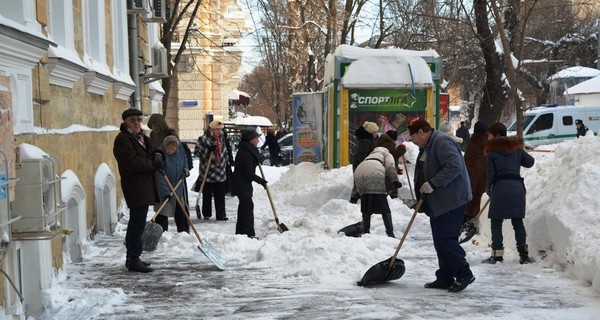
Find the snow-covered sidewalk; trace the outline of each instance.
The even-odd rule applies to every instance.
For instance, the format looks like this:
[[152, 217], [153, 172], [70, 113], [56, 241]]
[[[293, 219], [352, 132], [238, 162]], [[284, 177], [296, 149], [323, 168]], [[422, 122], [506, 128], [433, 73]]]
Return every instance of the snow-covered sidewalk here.
[[[546, 226], [559, 224], [568, 231], [569, 222], [563, 222], [559, 213], [538, 213], [549, 209], [534, 199], [529, 199], [531, 206], [526, 220], [535, 264], [519, 265], [515, 248], [507, 240], [504, 263], [490, 265], [481, 263], [489, 254], [485, 216], [482, 220], [482, 235], [475, 236], [474, 241], [464, 244], [468, 259], [477, 280], [464, 291], [457, 293], [423, 288], [424, 283], [433, 280], [437, 264], [427, 217], [419, 213], [398, 257], [406, 262], [406, 273], [400, 280], [369, 288], [354, 285], [371, 266], [390, 257], [399, 241], [387, 237], [380, 216], [373, 215], [371, 233], [360, 238], [349, 238], [337, 233], [340, 228], [360, 220], [360, 207], [347, 202], [351, 185], [351, 167], [324, 171], [318, 165], [302, 164], [285, 168], [264, 167], [280, 220], [291, 230], [283, 233], [277, 232], [266, 192], [255, 184], [255, 227], [260, 241], [234, 235], [237, 204], [237, 198], [227, 198], [228, 222], [197, 221], [194, 209], [196, 194], [190, 193], [192, 216], [198, 230], [229, 263], [227, 271], [219, 271], [196, 247], [198, 242], [194, 235], [173, 233], [174, 225], [163, 235], [156, 251], [144, 254], [142, 258], [153, 262], [154, 272], [149, 274], [129, 273], [125, 268], [124, 225], [120, 224], [114, 236], [97, 236], [81, 263], [67, 265], [59, 274], [52, 288], [45, 292], [45, 311], [41, 319], [395, 319], [479, 319], [484, 318], [597, 319], [600, 312], [600, 295], [592, 288], [599, 285], [586, 277], [595, 273], [589, 266], [599, 259], [594, 252], [598, 249], [594, 234], [577, 236], [588, 242], [589, 252], [576, 251], [584, 245], [571, 243], [571, 232], [543, 236]], [[542, 201], [539, 189], [551, 186], [543, 172], [552, 167], [554, 154], [538, 153], [536, 166], [523, 174], [530, 193]], [[399, 199], [390, 200], [396, 237], [400, 237], [412, 213]], [[564, 258], [549, 248], [562, 248], [578, 255]], [[402, 177], [401, 197], [410, 197], [406, 180]], [[555, 204], [550, 197], [557, 197], [556, 192], [543, 197], [549, 207]], [[595, 200], [586, 200], [582, 212], [596, 204]], [[190, 187], [198, 174], [197, 166], [187, 183]], [[590, 149], [600, 150], [596, 140], [589, 139]], [[586, 231], [599, 230], [597, 224], [581, 229]], [[563, 163], [561, 170], [569, 172], [571, 163]], [[544, 260], [536, 252], [546, 247]], [[562, 262], [570, 258], [578, 269]], [[578, 212], [565, 213], [586, 219]], [[513, 236], [508, 229], [504, 238], [508, 240]], [[409, 148], [409, 157], [416, 155], [414, 148]], [[559, 145], [555, 154], [568, 146]], [[600, 171], [592, 165], [591, 172]], [[540, 222], [538, 227], [530, 221]]]

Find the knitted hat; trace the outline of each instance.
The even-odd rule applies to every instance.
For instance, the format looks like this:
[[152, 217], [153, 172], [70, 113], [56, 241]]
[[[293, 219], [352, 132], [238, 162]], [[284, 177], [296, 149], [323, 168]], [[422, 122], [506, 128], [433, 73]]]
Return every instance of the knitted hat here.
[[487, 132], [493, 135], [494, 136], [507, 136], [507, 130], [506, 126], [503, 123], [497, 122], [488, 127]]
[[259, 134], [254, 130], [243, 130], [241, 133], [241, 139], [244, 141], [248, 142], [255, 138], [259, 137]]
[[133, 108], [128, 108], [130, 109], [126, 109], [122, 114], [122, 120], [124, 120], [130, 116], [142, 116], [143, 114], [140, 110]]
[[386, 132], [386, 136], [387, 135], [394, 141], [396, 141], [398, 137], [398, 132], [395, 130], [389, 130]]
[[452, 129], [449, 123], [445, 122], [444, 121], [441, 125], [440, 123], [439, 130], [441, 132], [443, 132], [449, 135], [452, 135]]
[[426, 121], [420, 118], [415, 120], [408, 126], [409, 134], [410, 135], [412, 135], [416, 133], [419, 129], [423, 129], [428, 128], [426, 129], [431, 129], [431, 128], [430, 124]]
[[224, 125], [222, 121], [218, 120], [212, 120], [214, 121], [210, 122], [209, 127], [211, 129], [223, 129], [224, 127]]
[[487, 126], [484, 122], [480, 121], [477, 121], [474, 126], [474, 133], [477, 134], [482, 134], [486, 133], [487, 127]]
[[169, 144], [174, 142], [175, 143], [178, 145], [179, 144], [179, 140], [176, 136], [172, 135], [168, 135], [170, 136], [166, 136], [163, 141], [163, 147], [165, 147], [169, 145]]
[[576, 119], [575, 122], [576, 126], [578, 124], [583, 124], [582, 120], [580, 119]]
[[373, 133], [378, 131], [379, 129], [376, 123], [367, 121], [365, 121], [362, 126], [368, 133], [373, 134]]

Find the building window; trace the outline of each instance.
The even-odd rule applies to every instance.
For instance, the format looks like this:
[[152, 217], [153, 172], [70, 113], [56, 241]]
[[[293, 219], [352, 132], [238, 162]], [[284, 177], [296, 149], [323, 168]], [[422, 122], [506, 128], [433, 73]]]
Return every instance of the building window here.
[[0, 8], [2, 8], [1, 14], [6, 18], [12, 20], [29, 28], [31, 28], [37, 31], [41, 31], [41, 27], [36, 18], [36, 0], [22, 0], [18, 1], [12, 0], [0, 0]]
[[119, 0], [111, 0], [111, 11], [113, 47], [113, 67], [112, 71], [116, 81], [113, 88], [116, 98], [123, 100], [128, 100], [131, 95], [135, 90], [135, 84], [134, 82], [129, 74], [129, 64], [127, 14], [126, 2]]
[[73, 7], [72, 0], [48, 0], [48, 31], [53, 41], [57, 44], [65, 48], [70, 49], [74, 48], [73, 12]]

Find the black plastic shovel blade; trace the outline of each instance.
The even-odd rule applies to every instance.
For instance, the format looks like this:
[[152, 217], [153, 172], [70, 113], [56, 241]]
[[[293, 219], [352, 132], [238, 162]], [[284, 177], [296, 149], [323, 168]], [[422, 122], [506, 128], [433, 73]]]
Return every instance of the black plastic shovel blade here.
[[278, 231], [281, 233], [286, 232], [284, 231], [289, 231], [289, 229], [286, 225], [282, 223], [278, 223], [277, 226]]
[[159, 241], [163, 232], [162, 227], [158, 224], [152, 221], [151, 221], [146, 224], [142, 236], [143, 251], [152, 251], [156, 250]]
[[227, 261], [221, 257], [207, 240], [203, 239], [198, 247], [201, 252], [216, 266], [221, 270], [225, 270], [227, 266]]
[[373, 266], [366, 272], [361, 280], [357, 284], [358, 286], [362, 286], [366, 287], [372, 285], [386, 282], [399, 279], [403, 276], [405, 272], [405, 268], [404, 261], [400, 259], [396, 259], [390, 269], [390, 263], [392, 256], [386, 260], [379, 263]]
[[473, 221], [474, 220], [470, 220], [466, 222], [465, 222], [461, 228], [461, 231], [459, 237], [459, 244], [465, 243], [466, 242], [470, 240], [474, 235], [478, 233], [478, 230]]
[[347, 236], [352, 237], [360, 237], [362, 236], [364, 232], [363, 225], [362, 221], [356, 223], [355, 224], [349, 225], [339, 230], [338, 233], [343, 233]]

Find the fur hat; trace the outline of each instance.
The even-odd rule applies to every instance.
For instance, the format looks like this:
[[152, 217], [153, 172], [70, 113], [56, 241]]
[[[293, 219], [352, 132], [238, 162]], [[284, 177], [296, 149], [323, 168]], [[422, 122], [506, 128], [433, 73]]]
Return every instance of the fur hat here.
[[503, 123], [497, 122], [488, 127], [487, 132], [491, 134], [495, 137], [496, 136], [507, 136], [507, 130], [506, 126]]
[[388, 130], [386, 133], [386, 135], [390, 137], [393, 141], [396, 141], [398, 137], [398, 133], [397, 130]]
[[211, 129], [223, 129], [224, 127], [224, 125], [222, 121], [218, 120], [212, 120], [214, 121], [210, 122], [209, 127]]
[[122, 114], [122, 120], [124, 120], [130, 116], [142, 116], [143, 114], [140, 110], [133, 108], [127, 108]]
[[378, 131], [379, 129], [376, 123], [367, 121], [365, 121], [362, 126], [368, 133], [373, 134], [373, 133]]
[[244, 141], [248, 142], [255, 138], [259, 137], [259, 134], [254, 130], [243, 130], [241, 133], [241, 139]]
[[170, 136], [166, 136], [163, 141], [163, 147], [165, 147], [169, 145], [169, 144], [174, 142], [178, 145], [179, 144], [179, 140], [176, 136], [172, 135], [168, 135]]
[[485, 134], [487, 129], [487, 125], [483, 122], [481, 121], [477, 121], [474, 126], [474, 133], [477, 134]]
[[409, 127], [408, 125], [409, 135], [412, 135], [416, 133], [419, 129], [423, 129], [428, 128], [426, 129], [431, 129], [431, 127], [429, 123], [425, 120], [419, 118], [410, 123]]
[[372, 139], [373, 137], [371, 133], [367, 132], [363, 126], [359, 127], [355, 130], [355, 136], [357, 140], [366, 139]]

